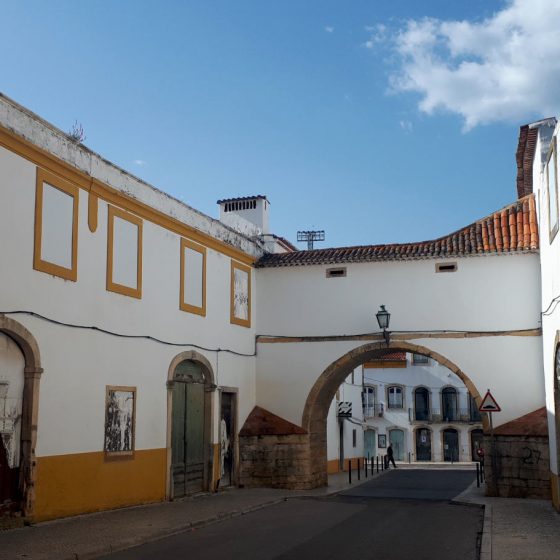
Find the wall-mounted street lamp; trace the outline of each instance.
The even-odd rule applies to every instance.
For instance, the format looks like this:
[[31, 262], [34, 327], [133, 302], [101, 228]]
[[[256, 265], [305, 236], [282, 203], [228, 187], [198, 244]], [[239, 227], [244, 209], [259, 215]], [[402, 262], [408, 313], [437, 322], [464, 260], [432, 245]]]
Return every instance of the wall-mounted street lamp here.
[[391, 314], [385, 309], [385, 305], [381, 305], [380, 310], [376, 313], [376, 317], [378, 322], [379, 327], [383, 330], [383, 336], [387, 346], [389, 346], [390, 340], [390, 332], [387, 330], [389, 326]]

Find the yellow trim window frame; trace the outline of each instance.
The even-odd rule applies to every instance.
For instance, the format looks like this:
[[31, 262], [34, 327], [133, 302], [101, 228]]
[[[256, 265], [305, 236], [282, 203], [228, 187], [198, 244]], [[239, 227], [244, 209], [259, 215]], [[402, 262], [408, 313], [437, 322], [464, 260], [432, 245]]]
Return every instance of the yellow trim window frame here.
[[[108, 206], [108, 223], [107, 246], [107, 270], [106, 289], [119, 294], [141, 299], [142, 295], [142, 219], [113, 206]], [[136, 288], [119, 283], [114, 280], [115, 262], [114, 264], [115, 217], [136, 226], [137, 226], [137, 254], [136, 263], [137, 267], [136, 276]]]
[[[36, 183], [34, 250], [33, 266], [35, 270], [73, 281], [77, 281], [77, 273], [78, 261], [77, 257], [78, 245], [78, 226], [79, 192], [78, 187], [51, 173], [37, 167]], [[59, 192], [72, 197], [71, 256], [71, 262], [69, 267], [54, 263], [45, 258], [43, 247], [44, 238], [43, 231], [44, 221], [45, 186]]]
[[[230, 323], [246, 327], [251, 327], [251, 268], [247, 266], [232, 260], [231, 265], [230, 294]], [[246, 273], [246, 290], [244, 290], [245, 284], [242, 279]]]
[[[179, 306], [181, 310], [202, 316], [206, 316], [206, 248], [182, 237], [180, 245], [180, 299]], [[201, 306], [190, 304], [185, 302], [185, 297], [189, 288], [185, 272], [185, 268], [189, 266], [187, 254], [187, 249], [199, 253], [202, 260], [200, 285], [201, 293]], [[194, 290], [198, 287], [193, 286]]]

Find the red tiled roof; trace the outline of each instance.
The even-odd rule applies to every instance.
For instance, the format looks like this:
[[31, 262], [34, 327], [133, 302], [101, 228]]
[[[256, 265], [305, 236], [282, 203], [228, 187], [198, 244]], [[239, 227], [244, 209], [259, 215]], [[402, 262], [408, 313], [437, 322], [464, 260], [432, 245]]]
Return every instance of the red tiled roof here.
[[303, 428], [288, 421], [259, 406], [255, 406], [247, 418], [239, 434], [241, 436], [280, 435], [306, 434], [307, 433]]
[[513, 420], [494, 429], [494, 435], [511, 436], [535, 436], [548, 437], [548, 424], [546, 406]]
[[533, 176], [532, 170], [533, 168], [533, 161], [538, 133], [538, 127], [530, 128], [528, 124], [520, 127], [518, 147], [516, 154], [517, 174], [517, 187], [518, 197], [521, 198], [530, 194], [534, 191], [532, 182]]
[[256, 267], [272, 267], [295, 266], [364, 262], [425, 259], [432, 258], [449, 258], [488, 254], [520, 252], [538, 250], [539, 244], [534, 194], [529, 194], [506, 207], [460, 230], [435, 240], [411, 243], [359, 246], [309, 250], [278, 254], [266, 254], [257, 262]]
[[394, 352], [390, 353], [387, 353], [375, 359], [378, 360], [402, 361], [406, 361], [406, 352]]

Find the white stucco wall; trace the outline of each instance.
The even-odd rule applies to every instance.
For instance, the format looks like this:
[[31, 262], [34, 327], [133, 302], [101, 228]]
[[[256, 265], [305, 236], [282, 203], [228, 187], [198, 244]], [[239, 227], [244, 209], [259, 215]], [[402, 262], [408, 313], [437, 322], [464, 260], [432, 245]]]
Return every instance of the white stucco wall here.
[[[516, 254], [457, 259], [458, 271], [454, 273], [435, 273], [435, 260], [348, 264], [346, 278], [326, 278], [324, 266], [274, 268], [257, 270], [259, 289], [257, 297], [257, 330], [261, 335], [301, 336], [351, 335], [378, 331], [375, 315], [381, 303], [391, 312], [390, 331], [430, 331], [435, 330], [496, 331], [539, 328], [540, 283], [538, 254]], [[431, 349], [449, 359], [469, 377], [482, 395], [489, 387], [504, 410], [495, 417], [495, 424], [499, 425], [543, 406], [544, 396], [542, 373], [541, 336], [499, 336], [472, 338], [415, 338], [412, 333], [410, 342]], [[270, 344], [259, 343], [257, 362], [257, 400], [260, 405], [295, 423], [301, 423], [304, 406], [311, 387], [326, 367], [349, 351], [366, 343], [358, 341], [337, 341]]]
[[[551, 471], [556, 474], [560, 474], [560, 470], [557, 459], [557, 434], [555, 416], [554, 389], [554, 367], [555, 345], [557, 334], [560, 330], [560, 307], [553, 303], [554, 298], [560, 297], [560, 234], [556, 234], [553, 240], [550, 240], [549, 223], [548, 198], [545, 169], [546, 157], [550, 144], [550, 130], [539, 131], [533, 164], [533, 186], [539, 217], [540, 260], [542, 284], [542, 299], [541, 303], [543, 314], [542, 319], [543, 343], [544, 384], [546, 392], [546, 405], [548, 413], [548, 420]], [[553, 135], [558, 136], [559, 127], [557, 126]]]
[[[142, 300], [106, 291], [108, 204], [99, 201], [98, 228], [94, 234], [88, 228], [88, 194], [81, 189], [79, 194], [78, 281], [72, 282], [33, 270], [34, 221], [36, 165], [0, 147], [0, 257], [3, 265], [0, 269], [0, 312], [22, 310], [31, 311], [65, 323], [94, 326], [118, 333], [133, 335], [148, 335], [167, 341], [186, 344], [178, 347], [162, 345], [151, 341], [124, 339], [97, 332], [59, 326], [25, 315], [10, 315], [28, 329], [38, 341], [44, 372], [41, 379], [37, 447], [38, 456], [103, 450], [105, 385], [137, 386], [136, 450], [166, 447], [167, 411], [167, 374], [173, 357], [186, 350], [196, 349], [211, 362], [218, 386], [239, 387], [239, 411], [238, 426], [242, 425], [255, 403], [254, 358], [198, 349], [188, 344], [213, 349], [220, 348], [250, 354], [254, 351], [255, 329], [230, 324], [230, 258], [211, 249], [207, 250], [207, 310], [206, 318], [179, 310], [180, 258], [180, 236], [147, 221], [143, 222], [143, 271]], [[214, 419], [218, 414], [218, 399], [216, 394]], [[214, 425], [214, 441], [218, 440], [216, 419]]]

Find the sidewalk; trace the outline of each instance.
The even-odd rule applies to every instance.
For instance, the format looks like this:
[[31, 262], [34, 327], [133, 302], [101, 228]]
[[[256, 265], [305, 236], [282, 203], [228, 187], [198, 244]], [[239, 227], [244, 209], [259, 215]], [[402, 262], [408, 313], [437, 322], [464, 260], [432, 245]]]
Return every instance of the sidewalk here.
[[560, 556], [560, 516], [553, 508], [549, 501], [543, 500], [505, 498], [492, 498], [484, 496], [484, 483], [477, 489], [476, 482], [452, 501], [459, 503], [465, 503], [484, 504], [485, 508], [484, 525], [480, 560], [558, 560]]
[[[348, 473], [339, 473], [329, 476], [329, 487], [305, 491], [262, 489], [229, 489], [213, 494], [205, 494], [172, 502], [165, 502], [73, 517], [0, 532], [0, 560], [44, 560], [48, 559], [65, 560], [79, 560], [90, 559], [207, 525], [225, 519], [245, 514], [290, 498], [332, 495], [349, 488]], [[366, 480], [362, 471], [360, 482], [354, 471], [352, 487], [372, 479], [371, 473]], [[381, 476], [382, 472], [373, 476]]]

